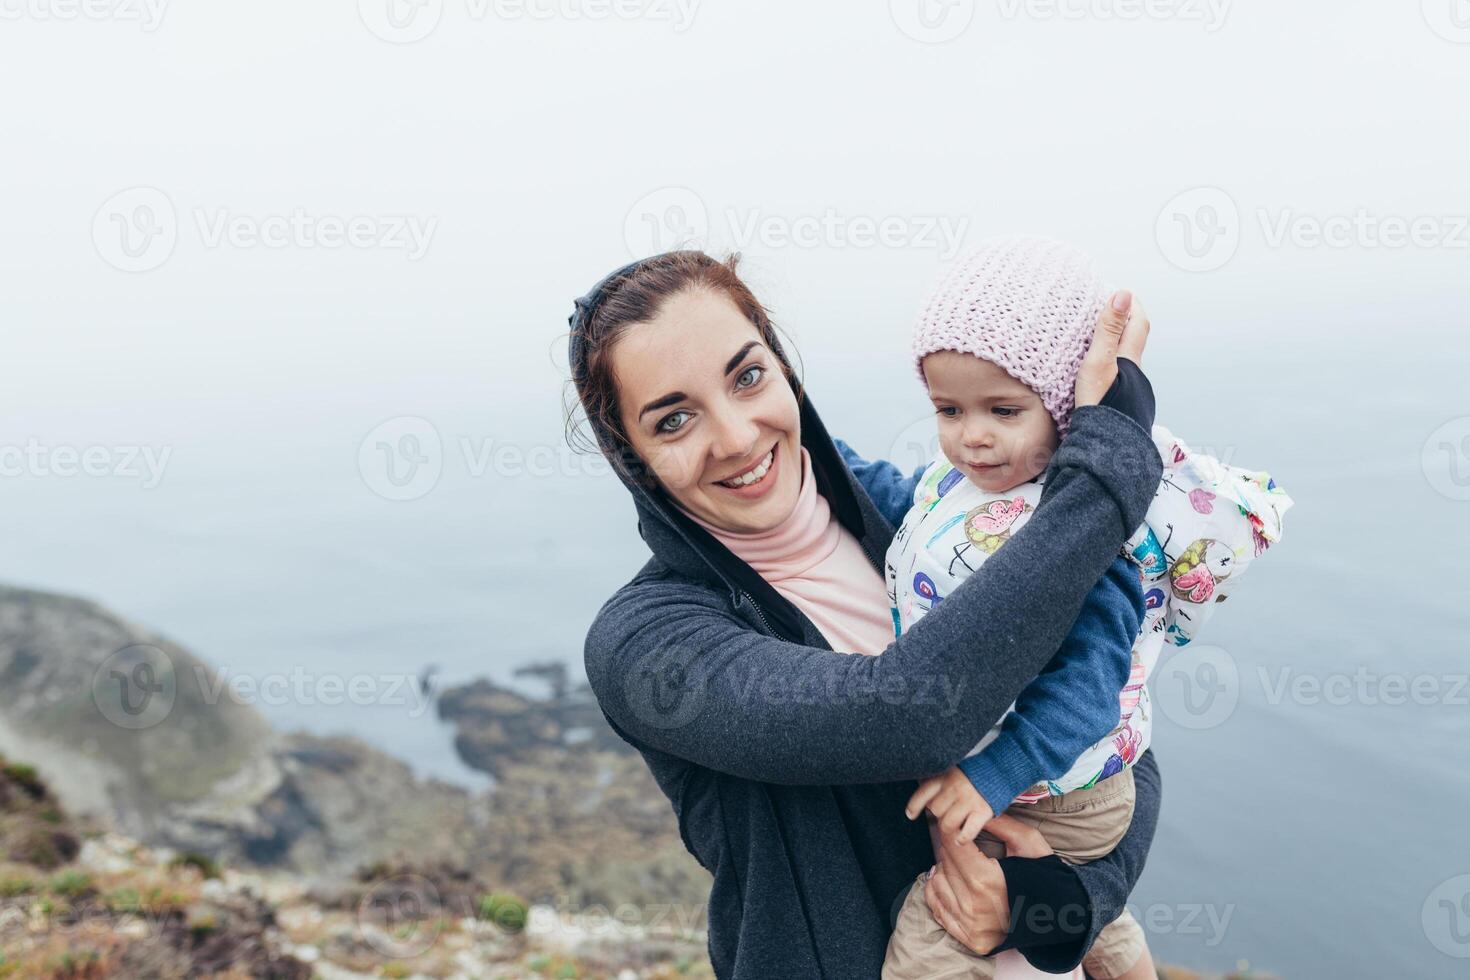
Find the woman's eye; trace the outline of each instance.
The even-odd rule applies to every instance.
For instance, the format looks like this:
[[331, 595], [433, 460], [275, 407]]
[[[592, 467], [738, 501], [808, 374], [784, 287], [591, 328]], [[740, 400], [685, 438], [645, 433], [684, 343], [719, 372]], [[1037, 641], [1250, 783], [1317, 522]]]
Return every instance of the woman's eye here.
[[764, 370], [761, 366], [753, 365], [741, 373], [737, 379], [737, 388], [747, 388], [756, 384], [764, 374]]
[[679, 411], [670, 414], [661, 420], [657, 426], [657, 431], [666, 434], [675, 432], [682, 428], [690, 413], [686, 411]]

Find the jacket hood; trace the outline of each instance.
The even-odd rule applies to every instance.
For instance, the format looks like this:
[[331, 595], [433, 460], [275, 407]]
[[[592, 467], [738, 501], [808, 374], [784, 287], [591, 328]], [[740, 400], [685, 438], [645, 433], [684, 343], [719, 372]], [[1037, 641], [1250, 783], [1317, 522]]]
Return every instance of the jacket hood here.
[[[778, 633], [799, 642], [802, 635], [801, 617], [795, 607], [746, 564], [678, 508], [655, 482], [641, 475], [641, 466], [598, 419], [587, 419], [598, 446], [634, 500], [640, 534], [656, 558], [675, 572], [724, 586], [755, 601]], [[857, 484], [805, 390], [792, 383], [799, 405], [800, 443], [809, 453], [818, 488], [841, 524], [856, 538], [879, 570], [893, 530]], [[584, 376], [588, 351], [581, 331], [610, 285], [636, 269], [644, 259], [615, 270], [575, 302], [569, 321], [569, 362], [574, 380]]]

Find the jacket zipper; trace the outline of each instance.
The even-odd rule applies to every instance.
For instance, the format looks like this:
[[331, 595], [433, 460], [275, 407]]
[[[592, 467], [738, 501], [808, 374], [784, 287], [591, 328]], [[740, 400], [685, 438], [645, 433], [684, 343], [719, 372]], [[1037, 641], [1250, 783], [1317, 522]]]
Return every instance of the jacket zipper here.
[[740, 593], [741, 597], [748, 603], [755, 613], [758, 620], [767, 634], [774, 636], [774, 632], [765, 618], [763, 613], [760, 607], [749, 593], [742, 590]]

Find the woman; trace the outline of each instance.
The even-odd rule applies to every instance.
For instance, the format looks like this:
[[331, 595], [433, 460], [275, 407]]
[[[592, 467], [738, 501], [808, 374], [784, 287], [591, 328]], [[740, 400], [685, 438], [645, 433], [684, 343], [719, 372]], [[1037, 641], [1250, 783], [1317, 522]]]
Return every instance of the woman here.
[[1148, 757], [1138, 763], [1135, 823], [1112, 856], [1070, 868], [1023, 828], [993, 823], [1012, 855], [998, 861], [930, 834], [903, 812], [917, 780], [949, 768], [962, 758], [1054, 654], [1129, 533], [1139, 524], [1160, 478], [1147, 383], [1118, 353], [1139, 357], [1148, 326], [1122, 293], [1110, 304], [1078, 379], [1074, 425], [1050, 464], [1046, 493], [1028, 526], [902, 639], [873, 640], [888, 614], [881, 577], [882, 559], [914, 485], [887, 463], [867, 463], [831, 439], [796, 378], [768, 316], [733, 268], [697, 251], [648, 258], [613, 272], [577, 303], [571, 319], [570, 358], [578, 399], [598, 443], [634, 497], [641, 533], [654, 556], [602, 609], [586, 637], [587, 676], [610, 725], [642, 754], [675, 811], [685, 846], [714, 877], [709, 906], [709, 954], [720, 978], [878, 977], [893, 916], [914, 877], [932, 865], [929, 905], [948, 933], [978, 952], [1015, 947], [1040, 969], [1073, 970], [1099, 929], [1117, 915], [1142, 869], [1160, 804], [1157, 768]]

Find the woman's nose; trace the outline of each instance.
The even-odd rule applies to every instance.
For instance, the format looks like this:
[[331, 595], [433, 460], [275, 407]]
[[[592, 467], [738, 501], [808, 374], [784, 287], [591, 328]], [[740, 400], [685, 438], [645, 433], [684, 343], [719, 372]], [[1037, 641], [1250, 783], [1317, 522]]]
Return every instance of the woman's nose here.
[[716, 458], [727, 459], [747, 457], [754, 452], [761, 428], [754, 420], [736, 412], [726, 412], [713, 419], [715, 432], [711, 452]]

